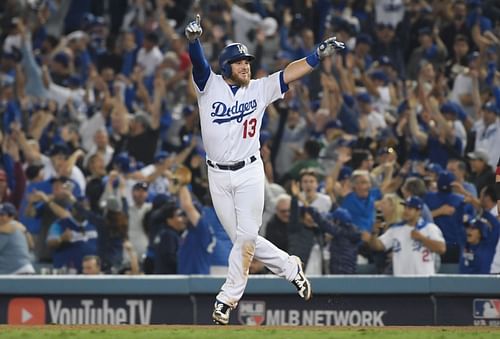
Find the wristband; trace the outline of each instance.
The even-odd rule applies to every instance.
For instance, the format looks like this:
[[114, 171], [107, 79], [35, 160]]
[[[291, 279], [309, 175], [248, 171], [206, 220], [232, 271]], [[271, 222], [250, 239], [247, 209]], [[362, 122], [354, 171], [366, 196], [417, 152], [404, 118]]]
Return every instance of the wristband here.
[[497, 166], [496, 171], [496, 175], [499, 175], [500, 177], [500, 166]]
[[306, 62], [313, 68], [314, 68], [319, 65], [320, 60], [318, 55], [316, 51], [315, 52], [306, 57]]

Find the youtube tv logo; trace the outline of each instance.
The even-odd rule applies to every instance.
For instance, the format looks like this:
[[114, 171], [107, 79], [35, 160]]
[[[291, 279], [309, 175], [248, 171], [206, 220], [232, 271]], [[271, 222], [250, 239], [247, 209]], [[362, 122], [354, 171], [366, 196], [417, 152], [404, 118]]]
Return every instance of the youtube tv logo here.
[[45, 301], [41, 298], [14, 298], [9, 301], [8, 307], [8, 319], [7, 323], [13, 325], [40, 325], [45, 324], [46, 315], [45, 314]]

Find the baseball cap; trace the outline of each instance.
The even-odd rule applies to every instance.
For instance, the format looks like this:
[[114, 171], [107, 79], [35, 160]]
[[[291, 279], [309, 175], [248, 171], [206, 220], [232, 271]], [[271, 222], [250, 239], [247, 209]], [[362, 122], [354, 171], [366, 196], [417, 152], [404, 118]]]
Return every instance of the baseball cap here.
[[66, 53], [62, 52], [60, 52], [55, 55], [53, 59], [54, 61], [59, 63], [66, 67], [68, 67], [69, 63], [69, 57]]
[[439, 175], [438, 177], [437, 184], [438, 190], [442, 192], [447, 192], [451, 191], [451, 183], [455, 181], [456, 179], [455, 175], [447, 170], [443, 170]]
[[13, 204], [8, 202], [0, 204], [0, 215], [5, 215], [14, 216], [17, 214], [17, 210]]
[[430, 163], [425, 167], [426, 171], [431, 172], [437, 174], [441, 173], [443, 171], [443, 167], [440, 164], [436, 163]]
[[382, 66], [393, 66], [393, 65], [392, 61], [390, 57], [386, 55], [382, 55], [378, 60], [379, 64]]
[[182, 111], [183, 117], [187, 117], [191, 115], [195, 110], [194, 106], [190, 105], [188, 105], [184, 107]]
[[353, 171], [351, 167], [347, 166], [344, 166], [340, 169], [337, 180], [340, 181], [342, 181], [350, 178], [352, 174]]
[[325, 130], [330, 129], [342, 129], [342, 122], [340, 120], [336, 119], [335, 119], [327, 122], [325, 126]]
[[472, 160], [480, 160], [486, 163], [490, 162], [489, 161], [489, 156], [487, 152], [483, 150], [480, 149], [475, 151], [467, 153], [467, 157]]
[[370, 45], [374, 44], [373, 43], [373, 40], [371, 36], [367, 34], [363, 33], [361, 34], [359, 34], [356, 38], [356, 44], [364, 43]]
[[69, 148], [63, 143], [56, 143], [51, 145], [48, 151], [48, 155], [51, 156], [60, 155], [58, 154], [67, 155], [69, 154]]
[[404, 202], [401, 202], [402, 205], [412, 208], [419, 209], [419, 210], [423, 208], [423, 203], [422, 199], [417, 196], [410, 196], [412, 197], [408, 197]]
[[456, 116], [458, 112], [457, 111], [456, 106], [454, 105], [450, 102], [445, 102], [445, 103], [441, 105], [440, 109], [441, 113], [446, 114], [451, 114], [455, 116]]
[[347, 209], [339, 207], [333, 212], [329, 214], [329, 218], [337, 221], [341, 224], [347, 224], [352, 223], [352, 217], [350, 213]]
[[130, 160], [128, 153], [124, 152], [122, 152], [117, 155], [113, 161], [113, 164], [121, 171], [125, 173], [129, 173], [131, 171]]
[[356, 96], [356, 99], [361, 102], [366, 103], [371, 103], [371, 99], [370, 95], [366, 92], [362, 93], [361, 93]]
[[418, 34], [419, 36], [422, 35], [431, 35], [432, 31], [431, 28], [426, 26], [427, 27], [423, 27], [418, 30]]
[[387, 76], [384, 71], [380, 70], [376, 70], [370, 74], [373, 79], [382, 81], [385, 83], [387, 83], [389, 80]]
[[484, 110], [492, 112], [498, 115], [500, 115], [500, 108], [499, 106], [492, 102], [487, 102], [483, 107]]
[[489, 232], [489, 226], [487, 220], [482, 218], [474, 218], [467, 223], [467, 227], [475, 228], [480, 230], [481, 234], [481, 236], [483, 239], [487, 237]]
[[162, 151], [157, 152], [154, 158], [155, 163], [158, 163], [163, 161], [169, 157], [170, 155], [170, 153], [162, 150]]
[[137, 190], [142, 189], [142, 190], [147, 191], [149, 187], [149, 184], [146, 182], [138, 182], [133, 185], [133, 190]]

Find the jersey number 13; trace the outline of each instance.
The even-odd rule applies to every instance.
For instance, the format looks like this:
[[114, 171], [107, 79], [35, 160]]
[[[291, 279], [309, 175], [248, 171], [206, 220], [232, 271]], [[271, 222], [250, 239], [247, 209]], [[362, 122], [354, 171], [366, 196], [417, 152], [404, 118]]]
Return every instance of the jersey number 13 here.
[[251, 119], [245, 120], [243, 124], [243, 139], [250, 138], [254, 137], [256, 133], [257, 118], [252, 118]]

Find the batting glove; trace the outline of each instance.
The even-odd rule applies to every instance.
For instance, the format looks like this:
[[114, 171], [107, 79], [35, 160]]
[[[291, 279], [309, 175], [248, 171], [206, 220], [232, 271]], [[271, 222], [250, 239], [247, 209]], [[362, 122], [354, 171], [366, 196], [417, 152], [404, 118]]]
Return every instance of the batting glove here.
[[197, 13], [196, 20], [191, 22], [186, 26], [185, 30], [185, 34], [187, 38], [190, 42], [192, 42], [197, 39], [201, 36], [203, 31], [200, 22], [200, 15], [198, 14]]
[[320, 60], [324, 59], [324, 58], [332, 55], [338, 50], [342, 50], [345, 48], [345, 44], [342, 42], [336, 40], [336, 37], [332, 37], [328, 39], [319, 44], [318, 48], [317, 49], [317, 53], [318, 55]]

